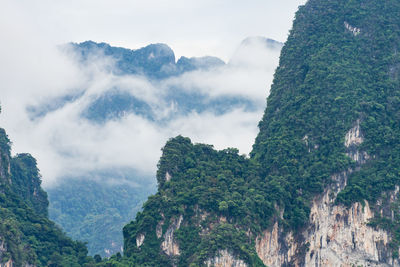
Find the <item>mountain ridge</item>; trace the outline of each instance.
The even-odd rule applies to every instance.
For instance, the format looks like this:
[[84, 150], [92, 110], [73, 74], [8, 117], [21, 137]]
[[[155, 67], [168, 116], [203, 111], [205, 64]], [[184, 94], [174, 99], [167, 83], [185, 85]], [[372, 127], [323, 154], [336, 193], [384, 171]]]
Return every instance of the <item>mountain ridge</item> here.
[[120, 47], [115, 47], [105, 43], [97, 43], [93, 41], [87, 41], [80, 43], [70, 43], [70, 45], [74, 51], [78, 52], [81, 61], [85, 62], [98, 53], [102, 54], [105, 56], [113, 56], [116, 60], [116, 65], [119, 70], [114, 73], [123, 75], [128, 74], [143, 75], [153, 79], [164, 79], [172, 76], [176, 76], [189, 71], [206, 69], [225, 65], [225, 62], [216, 57], [209, 56], [188, 58], [183, 56], [176, 60], [174, 51], [166, 44], [160, 43], [147, 45], [147, 46], [134, 50]]
[[[143, 211], [124, 230], [126, 257], [140, 266], [162, 265], [169, 266], [337, 266], [366, 265], [376, 266], [399, 265], [399, 251], [397, 211], [400, 162], [398, 113], [399, 83], [396, 73], [400, 35], [400, 22], [396, 13], [400, 11], [400, 4], [395, 1], [328, 1], [312, 0], [299, 8], [289, 37], [282, 50], [279, 67], [276, 72], [264, 116], [259, 125], [260, 132], [256, 139], [250, 159], [240, 159], [235, 150], [217, 151], [206, 145], [195, 145], [183, 137], [172, 138], [164, 148], [158, 171], [159, 191], [145, 203]], [[230, 167], [225, 165], [228, 161], [232, 162]]]
[[[74, 44], [76, 51], [67, 55], [83, 52], [81, 66], [111, 61], [111, 70], [106, 70], [104, 75], [109, 75], [114, 79], [130, 79], [134, 81], [130, 86], [129, 81], [107, 87], [103, 90], [88, 97], [84, 87], [75, 95], [67, 95], [30, 108], [28, 111], [37, 122], [66, 105], [73, 105], [80, 102], [87, 105], [82, 106], [77, 120], [94, 127], [103, 127], [115, 123], [122, 124], [125, 119], [136, 116], [160, 128], [192, 114], [206, 114], [211, 113], [215, 116], [222, 116], [237, 109], [242, 109], [250, 113], [264, 108], [245, 94], [233, 95], [228, 91], [222, 95], [213, 96], [211, 91], [217, 91], [218, 82], [209, 89], [202, 85], [198, 76], [207, 78], [207, 73], [216, 73], [218, 79], [222, 76], [228, 75], [232, 70], [239, 75], [246, 69], [255, 68], [242, 62], [250, 56], [243, 53], [235, 57], [242, 60], [225, 64], [219, 59], [212, 57], [192, 58], [182, 57], [176, 61], [172, 60], [162, 61], [166, 56], [154, 57], [160, 66], [175, 64], [175, 76], [169, 76], [161, 80], [152, 76], [146, 76], [146, 70], [133, 74], [128, 71], [136, 68], [131, 67], [124, 71], [114, 71], [114, 67], [118, 68], [121, 61], [123, 67], [130, 64], [142, 69], [152, 64], [147, 58], [157, 44], [134, 50], [109, 45], [105, 43], [85, 42], [80, 44]], [[58, 185], [47, 188], [50, 201], [50, 218], [62, 226], [71, 237], [88, 242], [88, 248], [91, 255], [97, 254], [107, 257], [118, 252], [123, 245], [121, 229], [136, 213], [145, 199], [156, 191], [156, 183], [154, 175], [144, 174], [130, 167], [111, 167], [103, 169], [61, 177]], [[276, 56], [280, 48], [279, 43], [262, 37], [245, 39], [236, 52], [253, 50], [251, 63], [266, 64], [260, 60], [260, 55], [271, 53]], [[141, 60], [133, 59], [135, 54], [140, 54], [142, 59], [146, 61], [145, 65], [134, 65]], [[115, 179], [127, 182], [126, 186], [113, 184], [106, 181]], [[164, 53], [170, 58], [175, 57], [172, 50], [163, 46]], [[155, 100], [142, 97], [155, 90]], [[105, 234], [101, 229], [105, 225], [111, 229]], [[192, 79], [196, 80], [194, 84], [184, 85]], [[129, 183], [137, 185], [130, 186]]]

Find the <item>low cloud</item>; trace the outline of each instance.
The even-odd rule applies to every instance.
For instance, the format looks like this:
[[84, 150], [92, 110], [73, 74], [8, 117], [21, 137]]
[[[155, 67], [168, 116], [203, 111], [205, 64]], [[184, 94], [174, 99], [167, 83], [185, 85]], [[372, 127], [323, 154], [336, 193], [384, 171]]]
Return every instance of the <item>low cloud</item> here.
[[[43, 178], [44, 187], [49, 187], [66, 177], [79, 177], [98, 170], [131, 168], [142, 174], [154, 177], [158, 160], [161, 154], [161, 149], [168, 139], [180, 134], [189, 137], [195, 142], [202, 142], [212, 144], [218, 149], [229, 147], [238, 147], [241, 153], [249, 153], [258, 131], [257, 125], [262, 116], [265, 106], [265, 101], [279, 57], [279, 49], [272, 50], [261, 44], [253, 44], [251, 48], [245, 48], [225, 66], [214, 69], [190, 72], [177, 77], [155, 82], [139, 76], [116, 76], [109, 71], [113, 66], [113, 60], [100, 55], [90, 60], [90, 64], [82, 66], [72, 54], [53, 46], [47, 46], [37, 38], [23, 36], [32, 29], [25, 28], [30, 24], [21, 18], [21, 23], [15, 17], [14, 31], [7, 37], [18, 42], [6, 43], [0, 51], [0, 79], [2, 83], [1, 96], [2, 113], [0, 117], [1, 126], [5, 128], [14, 144], [13, 153], [29, 152], [37, 159]], [[82, 113], [97, 97], [114, 88], [118, 88], [149, 104], [158, 117], [155, 121], [129, 112], [120, 118], [100, 123], [94, 123], [83, 117]], [[199, 92], [211, 99], [228, 96], [248, 98], [255, 105], [251, 111], [243, 107], [236, 107], [220, 114], [207, 110], [200, 112], [192, 111], [185, 114], [175, 114], [176, 108], [164, 99], [166, 89], [179, 85], [186, 92]], [[76, 99], [33, 119], [29, 112], [29, 107], [40, 107], [67, 95], [79, 95]]]

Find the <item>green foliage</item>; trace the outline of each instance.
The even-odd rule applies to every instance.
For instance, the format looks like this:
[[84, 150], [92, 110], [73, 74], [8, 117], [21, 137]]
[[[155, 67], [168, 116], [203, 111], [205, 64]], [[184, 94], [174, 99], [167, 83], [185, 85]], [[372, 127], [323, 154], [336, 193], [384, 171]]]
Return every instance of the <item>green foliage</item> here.
[[29, 154], [19, 154], [11, 159], [11, 167], [12, 181], [11, 186], [13, 191], [19, 195], [26, 203], [34, 209], [37, 213], [47, 217], [48, 214], [47, 209], [49, 203], [47, 199], [47, 194], [41, 187], [41, 178], [38, 170], [36, 164], [36, 160]]
[[[98, 254], [103, 257], [111, 255], [121, 251], [121, 247], [123, 246], [122, 231], [123, 226], [131, 220], [140, 209], [142, 205], [142, 200], [153, 191], [151, 186], [144, 183], [139, 187], [128, 183], [124, 184], [111, 184], [101, 180], [97, 181], [89, 180], [84, 178], [80, 180], [70, 178], [54, 187], [48, 189], [50, 201], [49, 213], [51, 218], [65, 230], [68, 235], [74, 239], [87, 242], [88, 250], [90, 255]], [[109, 253], [105, 251], [105, 249], [109, 250]]]
[[82, 266], [93, 261], [92, 259], [87, 257], [87, 249], [83, 243], [73, 241], [69, 238], [52, 222], [47, 217], [47, 195], [40, 187], [40, 176], [37, 169], [35, 159], [28, 154], [20, 154], [13, 158], [10, 157], [10, 143], [4, 130], [0, 128], [0, 155], [2, 156], [0, 176], [0, 240], [4, 245], [6, 250], [1, 256], [1, 262], [5, 262], [12, 258], [15, 266], [23, 266], [27, 264], [39, 266]]
[[[0, 189], [2, 193], [0, 196], [1, 209], [0, 216], [0, 235], [5, 242], [7, 251], [17, 266], [25, 262], [41, 266], [47, 266], [52, 259], [54, 253], [58, 253], [53, 257], [58, 258], [58, 254], [63, 260], [70, 259], [82, 265], [86, 262], [87, 249], [84, 244], [73, 241], [64, 235], [54, 224], [41, 214], [37, 214], [34, 210], [21, 200], [19, 196], [12, 192], [8, 186], [2, 185]], [[72, 266], [70, 265], [60, 265], [63, 266]]]
[[[242, 234], [250, 228], [254, 233], [266, 228], [274, 211], [272, 204], [264, 197], [266, 194], [264, 184], [257, 174], [257, 166], [250, 160], [243, 156], [239, 156], [237, 149], [214, 150], [212, 146], [200, 144], [193, 145], [190, 139], [178, 136], [167, 143], [163, 150], [163, 155], [160, 160], [157, 176], [159, 183], [159, 191], [145, 203], [143, 212], [137, 214], [136, 220], [124, 227], [125, 247], [125, 254], [139, 264], [160, 265], [164, 264], [171, 265], [160, 251], [161, 240], [156, 237], [155, 233], [157, 225], [160, 221], [165, 221], [164, 232], [172, 218], [177, 218], [182, 214], [187, 225], [180, 228], [176, 234], [182, 253], [178, 261], [178, 266], [188, 266], [192, 264], [199, 264], [203, 261], [205, 256], [211, 256], [217, 253], [217, 249], [228, 249], [238, 256], [255, 266], [256, 259], [255, 252], [245, 245], [249, 240]], [[221, 212], [230, 223], [221, 228], [217, 227], [215, 235], [211, 233], [206, 236], [217, 238], [208, 240], [200, 237], [201, 224], [212, 223], [199, 221], [198, 212], [205, 212], [209, 214], [208, 220], [212, 220], [212, 214], [217, 215]], [[136, 245], [136, 237], [140, 234], [144, 234], [146, 242], [138, 249]], [[238, 232], [232, 225], [244, 226], [248, 227]]]
[[[229, 224], [220, 224], [208, 235], [203, 239], [201, 241], [198, 245], [197, 251], [194, 255], [192, 263], [200, 267], [207, 259], [211, 258], [217, 254], [218, 250], [223, 249], [227, 250], [235, 256], [243, 260], [249, 264], [249, 266], [262, 267], [266, 266], [262, 262], [258, 257], [254, 247], [253, 243], [249, 242], [248, 238], [244, 230], [237, 230], [233, 225]], [[187, 265], [183, 264], [182, 267]]]
[[[310, 199], [330, 183], [329, 176], [352, 167], [350, 160], [345, 155], [344, 136], [358, 118], [362, 120], [361, 128], [366, 141], [359, 149], [374, 156], [367, 165], [350, 177], [348, 186], [338, 197], [338, 201], [347, 204], [364, 199], [375, 202], [383, 191], [393, 189], [395, 184], [399, 184], [400, 158], [399, 101], [399, 81], [397, 77], [399, 58], [397, 51], [400, 38], [400, 18], [396, 15], [400, 10], [400, 4], [395, 1], [371, 1], [356, 1], [311, 1], [299, 10], [291, 33], [282, 51], [280, 65], [276, 72], [264, 117], [260, 124], [260, 131], [251, 156], [261, 163], [264, 176], [271, 189], [270, 193], [285, 209], [285, 219], [290, 227], [300, 227], [308, 220]], [[361, 33], [355, 36], [345, 27], [345, 23], [361, 29]]]
[[[265, 229], [276, 215], [275, 204], [284, 212], [281, 222], [288, 230], [301, 230], [309, 220], [311, 200], [332, 183], [331, 176], [353, 168], [347, 186], [337, 197], [338, 203], [348, 205], [357, 201], [369, 200], [373, 204], [387, 191], [400, 183], [400, 16], [400, 2], [395, 0], [383, 1], [372, 0], [362, 1], [311, 0], [296, 13], [296, 19], [287, 42], [283, 48], [263, 119], [259, 124], [260, 132], [256, 139], [250, 159], [238, 155], [235, 149], [216, 151], [209, 145], [192, 145], [188, 138], [178, 137], [169, 141], [163, 149], [163, 155], [159, 162], [157, 176], [159, 191], [145, 203], [143, 212], [138, 214], [135, 221], [127, 225], [124, 230], [126, 256], [139, 264], [145, 264], [146, 255], [156, 265], [165, 264], [166, 257], [160, 249], [162, 239], [155, 236], [156, 225], [163, 220], [165, 230], [172, 218], [183, 215], [185, 224], [176, 232], [182, 255], [179, 259], [181, 266], [202, 265], [205, 259], [212, 257], [220, 249], [227, 249], [252, 266], [258, 266], [259, 261], [250, 247], [252, 238], [246, 239], [244, 233], [256, 234]], [[359, 119], [365, 143], [359, 146], [345, 147], [345, 136]], [[375, 225], [390, 230], [395, 236], [392, 247], [397, 249], [400, 231], [396, 221], [379, 218]], [[368, 162], [363, 166], [351, 160], [346, 154], [357, 150], [369, 154]], [[140, 234], [146, 234], [146, 240], [139, 249], [136, 245], [136, 237]], [[207, 212], [205, 221], [200, 220], [199, 212]], [[201, 234], [208, 226], [213, 226], [212, 231]], [[226, 223], [216, 222], [221, 217], [226, 218]], [[360, 33], [351, 32], [355, 28], [360, 28]]]

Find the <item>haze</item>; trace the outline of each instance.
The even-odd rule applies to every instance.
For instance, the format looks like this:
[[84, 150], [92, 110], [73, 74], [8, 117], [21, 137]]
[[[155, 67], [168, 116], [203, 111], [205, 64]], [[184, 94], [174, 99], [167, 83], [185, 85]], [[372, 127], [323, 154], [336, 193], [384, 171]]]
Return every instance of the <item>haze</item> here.
[[[238, 64], [212, 73], [202, 72], [191, 73], [165, 82], [183, 84], [189, 89], [200, 88], [211, 97], [218, 95], [239, 95], [246, 94], [257, 103], [257, 110], [251, 112], [239, 109], [220, 116], [207, 112], [190, 114], [178, 118], [162, 128], [140, 117], [131, 114], [118, 121], [114, 121], [101, 126], [91, 124], [79, 119], [79, 111], [86, 106], [84, 101], [117, 83], [124, 83], [128, 89], [131, 84], [141, 83], [148, 101], [159, 101], [157, 92], [166, 84], [160, 84], [155, 87], [142, 77], [117, 78], [104, 71], [103, 66], [113, 64], [101, 58], [89, 66], [80, 67], [70, 54], [61, 54], [57, 46], [69, 42], [92, 40], [133, 49], [152, 43], [166, 43], [173, 49], [177, 57], [184, 55], [188, 57], [210, 55], [229, 61], [242, 40], [249, 36], [263, 36], [280, 41], [285, 41], [297, 7], [306, 1], [289, 0], [281, 1], [177, 1], [129, 1], [125, 0], [109, 1], [53, 1], [3, 0], [0, 12], [0, 39], [2, 46], [0, 53], [0, 72], [2, 113], [0, 117], [0, 123], [7, 131], [14, 144], [12, 153], [29, 152], [38, 159], [45, 186], [51, 186], [57, 179], [67, 174], [76, 176], [96, 169], [132, 167], [143, 173], [149, 174], [154, 173], [161, 148], [168, 138], [180, 134], [189, 136], [196, 142], [212, 143], [217, 148], [238, 147], [242, 153], [248, 153], [257, 133], [257, 123], [261, 118], [274, 70], [278, 63], [279, 54], [253, 49], [241, 57]], [[83, 88], [88, 89], [87, 98], [51, 113], [39, 120], [31, 120], [26, 110], [28, 106], [40, 104], [53, 98]], [[254, 63], [254, 55], [265, 55]], [[168, 108], [161, 105], [160, 112], [168, 112]]]

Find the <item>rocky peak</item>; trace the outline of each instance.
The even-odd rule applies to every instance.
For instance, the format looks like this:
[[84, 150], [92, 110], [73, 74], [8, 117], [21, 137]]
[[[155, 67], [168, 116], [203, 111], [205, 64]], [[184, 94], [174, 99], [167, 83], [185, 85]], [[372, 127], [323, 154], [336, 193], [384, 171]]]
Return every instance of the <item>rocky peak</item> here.
[[[150, 199], [139, 219], [126, 227], [126, 244], [130, 244], [145, 222], [152, 221], [146, 227], [156, 235], [157, 224], [165, 218], [166, 223], [179, 214], [183, 214], [184, 221], [174, 233], [179, 246], [179, 256], [171, 256], [162, 251], [154, 262], [155, 266], [164, 260], [171, 264], [181, 261], [187, 264], [214, 264], [260, 266], [398, 266], [400, 235], [399, 226], [400, 217], [397, 187], [400, 183], [400, 122], [399, 118], [400, 100], [400, 81], [391, 79], [392, 66], [400, 62], [396, 53], [400, 39], [400, 4], [395, 1], [367, 0], [363, 1], [309, 0], [306, 5], [300, 7], [287, 41], [282, 49], [279, 66], [276, 71], [265, 111], [250, 159], [238, 156], [230, 149], [216, 152], [211, 146], [190, 144], [190, 140], [181, 137], [171, 140], [164, 148], [158, 171], [159, 193]], [[128, 256], [134, 258], [145, 257], [144, 246], [151, 246], [145, 241], [140, 251], [132, 246]]]

